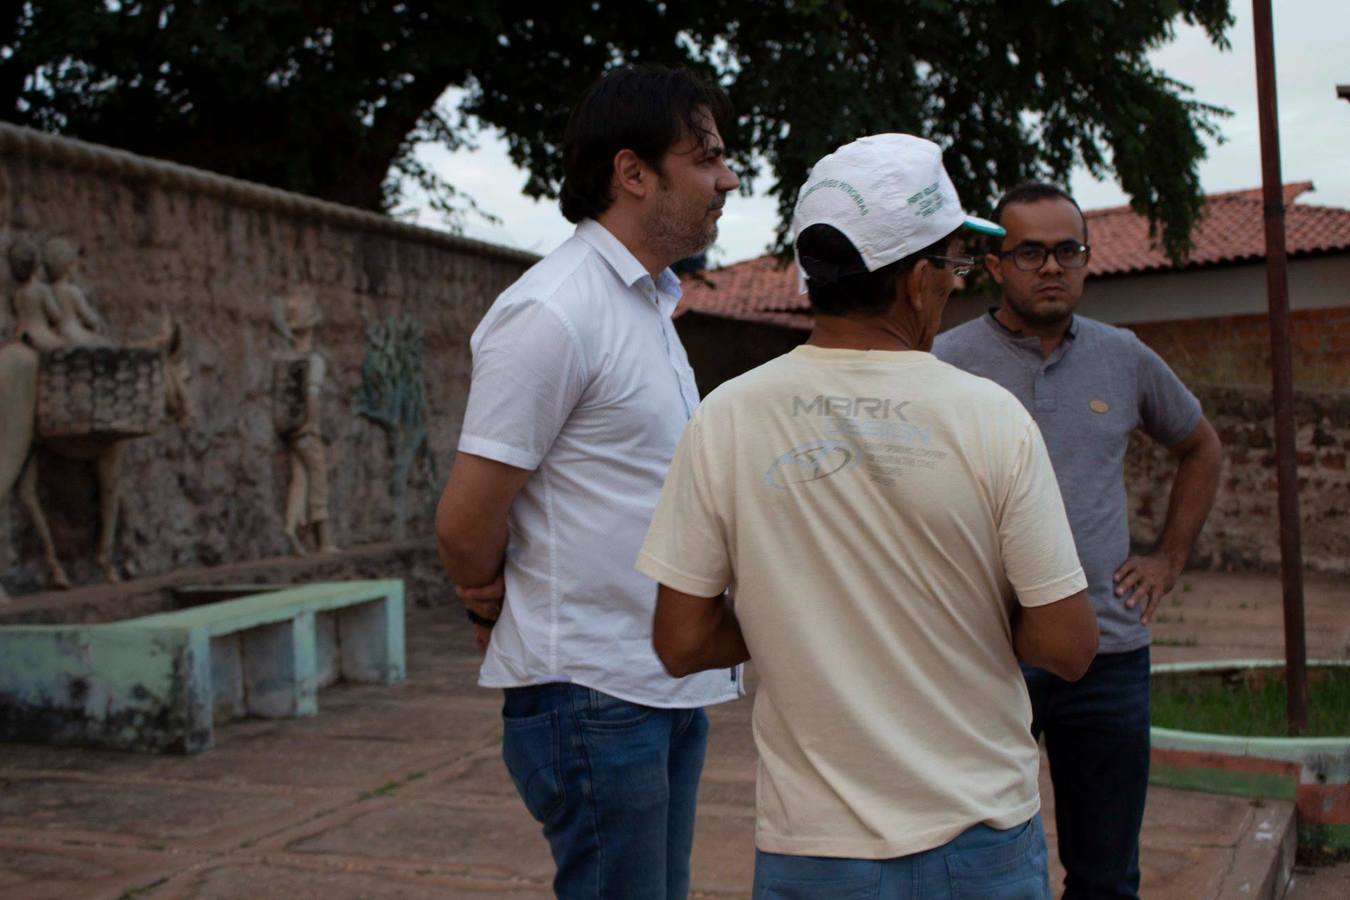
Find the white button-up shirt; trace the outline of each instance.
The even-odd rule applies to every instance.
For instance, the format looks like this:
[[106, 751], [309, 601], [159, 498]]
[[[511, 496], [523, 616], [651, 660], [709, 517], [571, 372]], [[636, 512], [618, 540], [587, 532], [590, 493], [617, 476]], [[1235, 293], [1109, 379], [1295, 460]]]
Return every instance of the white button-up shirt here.
[[738, 697], [741, 679], [738, 670], [717, 670], [674, 680], [665, 672], [651, 646], [656, 583], [633, 569], [678, 440], [698, 400], [695, 378], [670, 317], [681, 295], [678, 279], [667, 269], [655, 281], [623, 244], [596, 221], [585, 220], [571, 237], [498, 297], [470, 339], [474, 372], [458, 450], [534, 471], [510, 509], [505, 571], [506, 601], [481, 668], [480, 686], [509, 687], [568, 681], [648, 706], [687, 709]]

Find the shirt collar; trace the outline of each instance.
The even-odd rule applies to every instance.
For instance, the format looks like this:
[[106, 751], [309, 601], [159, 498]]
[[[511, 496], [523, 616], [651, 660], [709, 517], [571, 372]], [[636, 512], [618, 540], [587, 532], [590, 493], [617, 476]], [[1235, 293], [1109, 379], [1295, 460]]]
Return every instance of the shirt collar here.
[[[593, 248], [607, 263], [625, 285], [642, 290], [641, 285], [644, 279], [659, 292], [677, 300], [681, 297], [682, 291], [679, 279], [669, 268], [663, 269], [654, 280], [628, 248], [604, 226], [592, 219], [586, 219], [577, 225], [575, 235]], [[652, 296], [652, 301], [657, 301], [658, 297]]]
[[[989, 307], [988, 312], [988, 318], [1001, 333], [1013, 338], [1023, 339], [1029, 337], [1022, 331], [1009, 328], [995, 315], [999, 307]], [[1064, 336], [1068, 340], [1076, 339], [1078, 328], [1076, 315], [1072, 315]]]

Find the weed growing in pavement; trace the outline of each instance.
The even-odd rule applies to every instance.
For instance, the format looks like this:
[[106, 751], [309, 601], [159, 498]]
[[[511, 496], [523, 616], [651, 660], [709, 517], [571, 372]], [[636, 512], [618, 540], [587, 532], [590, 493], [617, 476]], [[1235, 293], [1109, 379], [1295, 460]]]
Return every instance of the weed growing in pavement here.
[[392, 779], [372, 791], [362, 793], [358, 799], [364, 801], [379, 796], [386, 796], [393, 793], [402, 787], [425, 776], [425, 770], [410, 774], [402, 779]]
[[151, 883], [137, 888], [129, 889], [119, 896], [118, 900], [138, 900], [147, 896], [153, 890], [168, 880], [168, 876], [163, 876]]

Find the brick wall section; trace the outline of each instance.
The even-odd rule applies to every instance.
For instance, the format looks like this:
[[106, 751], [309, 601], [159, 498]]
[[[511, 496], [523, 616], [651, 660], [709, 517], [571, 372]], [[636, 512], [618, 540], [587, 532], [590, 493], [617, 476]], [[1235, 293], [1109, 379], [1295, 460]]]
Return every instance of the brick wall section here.
[[[164, 308], [182, 325], [198, 418], [186, 431], [172, 425], [126, 444], [119, 558], [128, 571], [151, 574], [183, 567], [245, 561], [285, 553], [281, 519], [287, 481], [286, 452], [273, 430], [270, 393], [271, 357], [285, 346], [272, 325], [271, 297], [289, 287], [312, 287], [325, 313], [316, 342], [329, 361], [322, 422], [329, 454], [330, 512], [337, 541], [347, 546], [390, 538], [393, 514], [388, 487], [390, 464], [383, 431], [352, 413], [365, 348], [361, 316], [411, 315], [424, 325], [429, 434], [427, 451], [414, 466], [409, 486], [407, 535], [431, 535], [433, 509], [453, 454], [467, 394], [470, 365], [467, 338], [492, 299], [532, 263], [534, 256], [399, 223], [382, 216], [0, 123], [0, 254], [18, 234], [42, 241], [53, 235], [69, 237], [83, 249], [77, 277], [119, 340], [153, 333]], [[63, 562], [76, 583], [98, 580], [93, 561], [97, 507], [92, 468], [45, 453], [39, 457], [40, 490]], [[12, 594], [36, 589], [44, 577], [39, 546], [25, 512], [14, 499], [0, 504], [0, 579]], [[0, 341], [10, 339], [8, 266], [0, 263]]]
[[[1230, 569], [1279, 567], [1279, 542], [1268, 319], [1263, 314], [1127, 326], [1161, 355], [1197, 394], [1224, 444], [1224, 461], [1218, 498], [1193, 556], [1192, 563]], [[1308, 569], [1350, 575], [1350, 403], [1350, 308], [1292, 311], [1290, 321], [1296, 395], [1296, 420], [1303, 550]], [[1127, 456], [1126, 481], [1130, 498], [1132, 536], [1137, 544], [1148, 547], [1155, 539], [1167, 509], [1167, 493], [1175, 467], [1168, 453], [1136, 433]]]
[[[1268, 387], [1271, 383], [1269, 325], [1265, 315], [1245, 315], [1126, 326], [1163, 357], [1187, 384], [1238, 384]], [[1350, 307], [1294, 311], [1290, 315], [1295, 385], [1300, 389], [1340, 391], [1350, 390]]]
[[[1279, 530], [1272, 408], [1269, 389], [1202, 386], [1195, 389], [1225, 448], [1217, 501], [1192, 555], [1192, 564], [1227, 569], [1277, 569], [1279, 564]], [[1296, 398], [1297, 450], [1303, 556], [1308, 570], [1350, 575], [1350, 393], [1299, 390]], [[1154, 541], [1165, 516], [1175, 463], [1164, 449], [1136, 433], [1125, 460], [1132, 536], [1137, 545], [1147, 547]]]

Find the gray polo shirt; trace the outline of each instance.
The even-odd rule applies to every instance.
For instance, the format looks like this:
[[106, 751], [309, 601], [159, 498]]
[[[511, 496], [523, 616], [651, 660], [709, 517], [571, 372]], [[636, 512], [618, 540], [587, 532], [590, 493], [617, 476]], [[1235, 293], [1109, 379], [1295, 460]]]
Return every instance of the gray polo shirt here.
[[990, 313], [939, 335], [932, 351], [939, 359], [1000, 384], [1018, 398], [1036, 421], [1047, 445], [1100, 625], [1099, 653], [1126, 652], [1149, 644], [1149, 629], [1139, 624], [1140, 608], [1125, 609], [1123, 599], [1114, 597], [1113, 573], [1131, 552], [1123, 464], [1130, 434], [1136, 427], [1169, 448], [1193, 432], [1203, 416], [1199, 402], [1161, 358], [1127, 330], [1075, 315], [1065, 339], [1047, 359], [1042, 355], [1039, 338], [1008, 330]]

